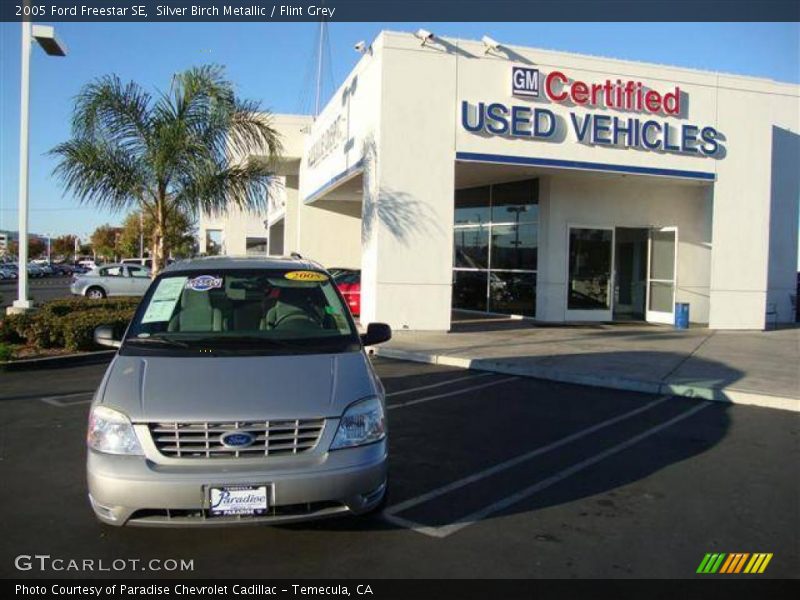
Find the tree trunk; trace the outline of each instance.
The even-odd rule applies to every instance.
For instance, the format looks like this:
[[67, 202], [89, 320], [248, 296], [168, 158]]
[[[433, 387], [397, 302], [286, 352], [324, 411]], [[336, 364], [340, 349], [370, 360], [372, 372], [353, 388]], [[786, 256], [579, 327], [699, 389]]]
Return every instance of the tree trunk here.
[[154, 223], [152, 242], [152, 250], [151, 254], [152, 264], [152, 276], [155, 277], [165, 267], [165, 242], [164, 238], [165, 226], [165, 213], [163, 200], [160, 200], [155, 208]]

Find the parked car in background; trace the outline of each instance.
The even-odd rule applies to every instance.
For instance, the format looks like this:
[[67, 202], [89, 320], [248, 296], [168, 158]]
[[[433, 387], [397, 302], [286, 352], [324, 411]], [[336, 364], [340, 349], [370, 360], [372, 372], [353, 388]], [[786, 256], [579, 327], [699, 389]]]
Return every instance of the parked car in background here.
[[384, 390], [363, 348], [391, 339], [390, 326], [373, 322], [361, 336], [329, 276], [318, 264], [306, 260], [212, 257], [180, 262], [162, 271], [146, 294], [122, 340], [109, 326], [95, 329], [95, 342], [119, 349], [93, 399], [88, 426], [87, 473], [90, 503], [99, 520], [110, 525], [200, 526], [284, 523], [347, 514], [361, 514], [380, 509], [386, 491], [388, 450]]
[[96, 264], [94, 260], [82, 260], [78, 261], [77, 266], [79, 266], [88, 269], [86, 270], [91, 270], [97, 268], [98, 265]]
[[[120, 261], [121, 264], [126, 264], [139, 265], [144, 266], [149, 269], [152, 269], [152, 259], [148, 258], [125, 258]], [[176, 261], [174, 259], [168, 258], [166, 261], [166, 265], [169, 265]]]
[[18, 276], [16, 269], [13, 269], [5, 265], [0, 265], [0, 280], [17, 280]]
[[99, 299], [111, 296], [142, 296], [147, 290], [151, 281], [151, 275], [150, 270], [140, 266], [116, 264], [110, 264], [99, 267], [81, 275], [74, 277], [70, 289], [72, 294], [83, 296], [94, 299]]
[[332, 273], [334, 282], [339, 290], [342, 294], [348, 307], [353, 315], [357, 317], [360, 316], [360, 270], [337, 268], [335, 274]]
[[45, 271], [38, 265], [34, 263], [28, 263], [27, 268], [28, 277], [33, 278], [42, 278], [46, 276]]
[[70, 265], [66, 263], [51, 263], [51, 266], [54, 272], [54, 275], [62, 277], [65, 276], [69, 276], [73, 274], [74, 268]]

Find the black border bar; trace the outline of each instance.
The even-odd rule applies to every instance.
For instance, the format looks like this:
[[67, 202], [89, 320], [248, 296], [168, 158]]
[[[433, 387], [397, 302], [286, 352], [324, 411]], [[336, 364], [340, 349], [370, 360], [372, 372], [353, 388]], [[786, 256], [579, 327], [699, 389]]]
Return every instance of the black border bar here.
[[[685, 600], [717, 598], [769, 598], [773, 600], [798, 597], [798, 580], [773, 580], [754, 577], [708, 577], [682, 580], [527, 580], [521, 579], [499, 580], [388, 579], [288, 580], [283, 579], [197, 580], [46, 580], [6, 580], [4, 597], [31, 598], [53, 597], [53, 585], [73, 589], [83, 586], [101, 589], [101, 593], [60, 593], [59, 597], [71, 600], [90, 598], [105, 600], [120, 598], [202, 598], [206, 600], [216, 598], [251, 600], [299, 600], [308, 598], [342, 600], [417, 600], [432, 599], [485, 600], [491, 598], [507, 600], [523, 599], [528, 600], [598, 598], [664, 600]], [[155, 586], [153, 595], [121, 593], [121, 584], [144, 587]], [[212, 586], [219, 590], [210, 594], [192, 593], [178, 590], [182, 586]], [[302, 594], [294, 586], [317, 586], [331, 591], [326, 594]], [[234, 594], [233, 585], [256, 587], [250, 595]], [[46, 593], [19, 592], [18, 585], [30, 588], [35, 586]], [[349, 591], [349, 596], [341, 592], [344, 587]]]
[[[322, 20], [357, 22], [389, 22], [406, 21], [429, 22], [493, 22], [512, 21], [535, 22], [575, 21], [588, 22], [689, 22], [800, 21], [800, 1], [796, 0], [303, 0], [4, 0], [0, 0], [0, 21], [110, 22], [115, 21], [142, 22], [311, 22]], [[191, 16], [192, 6], [217, 9], [201, 15]], [[326, 7], [329, 16], [308, 9]], [[105, 9], [107, 14], [92, 13], [83, 9]], [[28, 18], [21, 8], [27, 1], [30, 5]], [[159, 14], [158, 6], [171, 8], [171, 12]]]

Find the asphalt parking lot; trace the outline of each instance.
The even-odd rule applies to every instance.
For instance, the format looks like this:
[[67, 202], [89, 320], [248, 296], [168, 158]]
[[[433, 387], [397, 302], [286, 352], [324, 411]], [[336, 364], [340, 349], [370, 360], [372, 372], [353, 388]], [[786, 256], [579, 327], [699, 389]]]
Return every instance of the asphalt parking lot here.
[[91, 577], [93, 573], [16, 571], [13, 558], [22, 554], [81, 559], [191, 559], [194, 571], [165, 573], [122, 571], [119, 576], [375, 578], [692, 577], [706, 552], [773, 552], [768, 569], [760, 577], [795, 577], [800, 563], [800, 485], [797, 475], [799, 418], [793, 412], [606, 390], [375, 358], [375, 364], [387, 390], [390, 423], [391, 485], [386, 512], [369, 518], [347, 518], [288, 526], [194, 530], [111, 528], [96, 523], [85, 498], [83, 437], [89, 399], [105, 368], [105, 364], [30, 372], [0, 373], [0, 459], [2, 463], [4, 528], [0, 574], [5, 577]]
[[[71, 282], [71, 277], [50, 277], [39, 279], [29, 279], [29, 296], [34, 302], [38, 303], [70, 295], [69, 287]], [[11, 305], [13, 301], [17, 298], [17, 287], [18, 285], [16, 280], [4, 280], [0, 282], [0, 308], [4, 308]]]

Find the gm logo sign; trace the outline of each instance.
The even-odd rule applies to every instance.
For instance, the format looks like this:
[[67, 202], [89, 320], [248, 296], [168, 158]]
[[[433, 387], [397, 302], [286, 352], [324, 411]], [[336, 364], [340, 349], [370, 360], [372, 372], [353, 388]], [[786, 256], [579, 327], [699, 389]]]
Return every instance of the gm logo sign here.
[[523, 67], [518, 67], [514, 66], [512, 69], [512, 94], [522, 96], [539, 97], [539, 70], [535, 68]]

